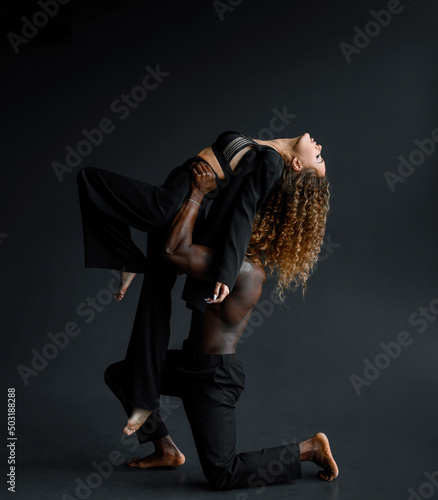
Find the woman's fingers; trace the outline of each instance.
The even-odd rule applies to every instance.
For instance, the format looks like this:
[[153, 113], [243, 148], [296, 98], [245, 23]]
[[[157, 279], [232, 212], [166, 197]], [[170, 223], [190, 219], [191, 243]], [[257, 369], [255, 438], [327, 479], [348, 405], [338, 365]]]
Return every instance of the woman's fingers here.
[[230, 292], [229, 287], [225, 284], [220, 282], [216, 282], [216, 285], [213, 294], [213, 298], [211, 298], [205, 299], [207, 303], [212, 304], [220, 303], [227, 297]]
[[220, 303], [227, 297], [230, 292], [229, 288], [227, 285], [223, 284], [222, 285], [220, 289], [220, 293], [218, 297], [214, 302], [215, 303]]

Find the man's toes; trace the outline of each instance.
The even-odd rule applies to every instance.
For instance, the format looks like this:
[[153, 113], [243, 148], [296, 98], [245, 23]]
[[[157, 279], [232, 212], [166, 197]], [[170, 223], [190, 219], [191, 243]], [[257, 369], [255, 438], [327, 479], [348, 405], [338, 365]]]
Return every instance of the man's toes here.
[[334, 474], [324, 470], [318, 472], [318, 475], [321, 479], [326, 481], [329, 482], [333, 481], [334, 478], [335, 480], [335, 476]]
[[139, 457], [135, 457], [127, 461], [127, 464], [133, 466], [137, 466], [137, 461], [141, 458]]

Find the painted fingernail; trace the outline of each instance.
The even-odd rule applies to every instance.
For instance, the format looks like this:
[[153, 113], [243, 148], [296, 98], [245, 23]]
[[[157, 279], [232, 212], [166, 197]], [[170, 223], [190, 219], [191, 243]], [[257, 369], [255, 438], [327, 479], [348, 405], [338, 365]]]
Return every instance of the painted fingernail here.
[[214, 302], [217, 298], [217, 294], [214, 294], [213, 297]]

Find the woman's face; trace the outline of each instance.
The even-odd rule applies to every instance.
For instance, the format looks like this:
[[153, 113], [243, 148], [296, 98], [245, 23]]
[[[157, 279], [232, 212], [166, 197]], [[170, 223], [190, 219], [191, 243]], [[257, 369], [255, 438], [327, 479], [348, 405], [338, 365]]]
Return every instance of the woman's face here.
[[296, 138], [291, 139], [291, 148], [290, 153], [293, 158], [292, 163], [294, 169], [299, 170], [310, 167], [315, 169], [320, 177], [324, 176], [326, 172], [326, 167], [325, 162], [321, 156], [322, 146], [317, 143], [310, 135], [309, 133], [304, 133], [303, 135]]

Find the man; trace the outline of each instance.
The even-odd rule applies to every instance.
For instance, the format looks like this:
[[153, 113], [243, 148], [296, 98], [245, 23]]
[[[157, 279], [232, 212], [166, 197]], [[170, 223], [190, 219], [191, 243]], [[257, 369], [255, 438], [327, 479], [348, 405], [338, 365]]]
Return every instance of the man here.
[[[244, 373], [243, 368], [235, 353], [238, 341], [246, 326], [253, 308], [259, 299], [266, 276], [264, 268], [245, 258], [233, 290], [222, 303], [209, 305], [204, 312], [194, 309], [189, 336], [185, 342], [182, 351], [168, 351], [162, 376], [162, 394], [181, 396], [193, 434], [203, 471], [213, 488], [221, 490], [262, 485], [264, 480], [263, 473], [275, 464], [277, 475], [269, 477], [269, 482], [279, 482], [297, 479], [301, 476], [301, 462], [310, 460], [324, 469], [318, 473], [321, 479], [331, 481], [338, 476], [338, 468], [332, 455], [327, 437], [322, 432], [301, 443], [294, 443], [254, 452], [236, 454], [236, 441], [235, 406], [244, 387]], [[211, 248], [192, 244], [193, 227], [204, 195], [215, 187], [215, 178], [208, 166], [201, 163], [194, 167], [190, 196], [182, 205], [171, 226], [163, 253], [164, 258], [193, 279], [209, 282], [215, 274], [218, 256]], [[134, 458], [127, 464], [133, 467], [146, 468], [165, 465], [181, 465], [185, 459], [172, 440], [158, 414], [154, 413], [137, 432], [140, 442], [153, 441], [156, 450], [153, 454], [143, 458]], [[122, 402], [127, 412], [131, 410], [123, 399], [123, 361], [110, 366], [105, 373], [105, 380]]]

